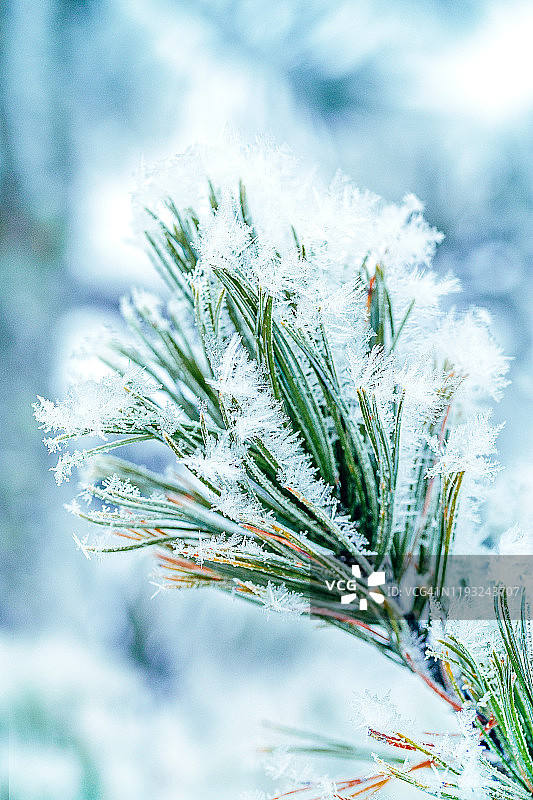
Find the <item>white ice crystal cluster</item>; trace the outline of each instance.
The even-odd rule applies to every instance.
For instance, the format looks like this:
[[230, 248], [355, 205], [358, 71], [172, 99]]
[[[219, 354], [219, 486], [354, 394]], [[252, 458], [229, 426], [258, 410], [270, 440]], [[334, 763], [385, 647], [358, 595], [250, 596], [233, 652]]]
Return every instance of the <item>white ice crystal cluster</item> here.
[[[82, 381], [72, 386], [65, 400], [55, 403], [40, 396], [34, 406], [34, 414], [43, 430], [57, 432], [54, 436], [43, 439], [50, 452], [61, 451], [70, 440], [85, 435], [100, 438], [106, 442], [111, 434], [127, 434], [140, 428], [156, 428], [172, 434], [179, 426], [180, 409], [168, 403], [162, 409], [152, 399], [160, 387], [139, 367], [129, 367], [123, 374], [111, 373], [98, 380], [91, 379]], [[63, 451], [53, 469], [58, 484], [69, 479], [73, 468], [82, 466], [93, 453], [89, 450]]]
[[[67, 399], [56, 404], [49, 400], [39, 397], [39, 404], [35, 404], [35, 416], [45, 430], [61, 430], [69, 436], [91, 434], [102, 438], [106, 437], [106, 429], [113, 421], [121, 421], [126, 425], [129, 419], [137, 418], [143, 411], [140, 398], [154, 392], [155, 387], [140, 368], [132, 368], [123, 375], [111, 374], [104, 376], [100, 381], [88, 380], [73, 385], [69, 392]], [[50, 441], [51, 447], [54, 448], [55, 442]]]
[[473, 709], [465, 708], [455, 715], [458, 731], [441, 737], [439, 742], [431, 749], [435, 758], [444, 760], [451, 773], [450, 780], [435, 771], [427, 781], [428, 787], [435, 796], [445, 796], [449, 783], [454, 786], [448, 789], [449, 795], [457, 800], [490, 800], [494, 795], [490, 792], [494, 787], [494, 774], [486, 758], [486, 750], [481, 744], [479, 734], [475, 725], [476, 713]]
[[238, 336], [234, 334], [221, 354], [218, 347], [213, 349], [211, 361], [216, 378], [212, 383], [221, 397], [227, 401], [226, 422], [228, 426], [227, 434], [214, 445], [208, 441], [205, 454], [184, 460], [187, 465], [194, 466], [205, 478], [214, 472], [223, 481], [224, 491], [214, 507], [230, 518], [238, 521], [246, 518], [263, 522], [267, 516], [261, 506], [250, 497], [246, 498], [245, 489], [247, 482], [242, 463], [246, 456], [246, 443], [252, 441], [260, 441], [274, 459], [280, 485], [300, 494], [324, 513], [343, 535], [358, 539], [355, 526], [349, 524], [345, 517], [336, 513], [336, 504], [329, 486], [317, 478], [298, 436], [291, 429], [290, 423], [260, 372], [257, 363], [249, 358]]

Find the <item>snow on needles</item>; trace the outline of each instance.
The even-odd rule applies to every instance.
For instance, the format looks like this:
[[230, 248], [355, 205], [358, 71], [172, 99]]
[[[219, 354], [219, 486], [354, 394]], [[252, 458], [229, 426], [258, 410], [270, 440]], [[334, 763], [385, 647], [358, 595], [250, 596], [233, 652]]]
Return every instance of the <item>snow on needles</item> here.
[[[370, 278], [378, 265], [385, 270], [395, 327], [404, 321], [405, 331], [397, 345], [397, 353], [405, 362], [423, 364], [429, 360], [442, 370], [447, 366], [461, 377], [461, 398], [467, 403], [500, 398], [508, 365], [490, 332], [490, 319], [485, 311], [472, 310], [464, 314], [443, 310], [443, 299], [459, 291], [458, 280], [451, 275], [438, 276], [430, 267], [434, 253], [443, 236], [424, 220], [422, 203], [410, 193], [399, 204], [387, 203], [373, 193], [359, 190], [348, 178], [339, 172], [328, 186], [319, 178], [317, 170], [299, 162], [288, 149], [263, 140], [246, 146], [234, 137], [217, 146], [196, 146], [142, 174], [134, 198], [140, 230], [157, 229], [157, 224], [141, 210], [148, 208], [170, 225], [173, 217], [167, 205], [169, 198], [182, 214], [192, 207], [199, 222], [198, 245], [200, 270], [227, 269], [281, 300], [286, 297], [299, 321], [311, 326], [322, 322], [337, 348], [340, 362], [347, 346], [363, 352], [369, 334], [363, 313], [367, 299], [360, 277], [363, 262]], [[247, 226], [237, 213], [243, 188], [252, 227]], [[213, 214], [210, 199], [213, 190], [218, 202], [217, 211]], [[277, 311], [283, 316], [283, 302]]]
[[[459, 530], [472, 548], [477, 546], [468, 522], [498, 469], [493, 459], [499, 427], [492, 424], [490, 406], [501, 397], [509, 364], [492, 336], [490, 316], [479, 308], [460, 313], [449, 302], [460, 286], [454, 275], [438, 275], [430, 265], [442, 235], [424, 220], [422, 203], [410, 193], [396, 204], [359, 189], [339, 172], [328, 185], [286, 148], [262, 140], [246, 146], [233, 137], [219, 146], [196, 146], [142, 174], [134, 202], [140, 232], [147, 233], [153, 260], [170, 289], [165, 298], [136, 288], [120, 307], [131, 338], [116, 337], [103, 360], [111, 374], [74, 385], [62, 403], [39, 398], [34, 414], [43, 429], [56, 435], [44, 441], [61, 455], [54, 470], [58, 484], [90, 457], [92, 478], [81, 497], [96, 499], [95, 509], [84, 512], [75, 500], [69, 510], [127, 538], [126, 550], [155, 545], [167, 580], [178, 586], [212, 585], [265, 606], [267, 613], [306, 614], [352, 627], [353, 631], [424, 676], [427, 667], [415, 657], [426, 649], [415, 607], [408, 613], [395, 603], [374, 603], [383, 633], [361, 624], [349, 602], [338, 615], [324, 589], [324, 575], [345, 581], [360, 561], [367, 573], [387, 562], [402, 581], [404, 566], [435, 547], [446, 552]], [[432, 750], [453, 764], [455, 798], [479, 798], [493, 780], [479, 743], [475, 719], [466, 707], [457, 715], [460, 737], [447, 737]], [[377, 740], [400, 736], [404, 722], [374, 695], [366, 694], [358, 704], [358, 718]], [[112, 448], [152, 439], [166, 452], [168, 467], [163, 474], [109, 455]], [[69, 439], [96, 435], [105, 443], [90, 450], [62, 451]], [[76, 542], [86, 555], [98, 549], [77, 537]], [[515, 530], [506, 539], [509, 548], [521, 547]], [[333, 784], [324, 784], [323, 797], [339, 796]], [[484, 638], [470, 629], [476, 653]], [[431, 654], [441, 654], [436, 628]]]
[[[204, 403], [222, 431], [206, 430], [183, 455], [180, 462], [202, 480], [218, 487], [211, 508], [236, 521], [268, 519], [243, 466], [253, 442], [261, 444], [274, 460], [279, 484], [309, 501], [340, 526], [350, 525], [332, 497], [336, 465], [323, 481], [263, 371], [260, 354], [235, 328], [232, 308], [223, 301], [234, 285], [253, 297], [271, 299], [272, 326], [291, 332], [292, 340], [311, 348], [325, 344], [339, 401], [355, 429], [362, 424], [360, 393], [369, 392], [389, 447], [398, 446], [392, 531], [402, 532], [410, 524], [412, 488], [422, 474], [426, 481], [464, 472], [464, 508], [497, 470], [491, 458], [498, 429], [491, 425], [488, 404], [501, 396], [508, 364], [492, 336], [487, 313], [474, 309], [462, 314], [443, 305], [460, 287], [452, 275], [439, 276], [430, 266], [435, 249], [444, 237], [423, 218], [423, 204], [410, 193], [399, 203], [387, 203], [378, 196], [360, 189], [339, 172], [328, 186], [315, 169], [299, 162], [288, 149], [263, 140], [248, 145], [228, 136], [220, 146], [197, 146], [142, 173], [134, 200], [139, 231], [147, 231], [158, 242], [165, 224], [170, 244], [183, 220], [191, 266], [180, 278], [168, 302], [142, 290], [134, 290], [131, 301], [123, 301], [122, 312], [130, 327], [146, 338], [138, 352], [157, 361], [152, 371], [173, 401], [166, 410], [154, 403], [154, 387], [144, 373], [124, 364], [125, 375], [117, 373], [73, 387], [63, 404], [41, 399], [34, 413], [45, 430], [61, 430], [65, 433], [47, 441], [51, 449], [58, 449], [63, 438], [88, 433], [104, 438], [110, 433], [141, 433], [152, 427], [171, 435], [180, 425], [180, 404], [196, 426]], [[208, 331], [193, 330], [204, 295], [217, 306]], [[62, 456], [56, 474], [62, 479], [85, 455], [78, 450], [73, 456]], [[372, 307], [377, 296], [391, 333], [375, 330]], [[303, 357], [299, 367], [312, 392], [320, 379]], [[338, 442], [332, 432], [327, 458], [332, 462]], [[329, 436], [335, 425], [331, 415], [321, 435]], [[399, 436], [394, 432], [402, 406]], [[189, 376], [184, 389], [179, 381], [186, 372]], [[179, 365], [168, 370], [176, 357]]]

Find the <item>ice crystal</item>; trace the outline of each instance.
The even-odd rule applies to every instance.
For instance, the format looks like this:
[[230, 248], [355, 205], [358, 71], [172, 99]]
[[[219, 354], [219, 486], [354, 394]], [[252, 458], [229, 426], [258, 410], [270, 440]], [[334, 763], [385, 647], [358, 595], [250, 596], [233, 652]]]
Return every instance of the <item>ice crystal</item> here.
[[272, 611], [276, 613], [292, 615], [300, 615], [309, 611], [309, 603], [302, 596], [297, 593], [289, 591], [283, 583], [277, 586], [270, 582], [266, 586], [258, 589], [253, 589], [254, 593], [258, 596], [268, 612]]
[[354, 695], [352, 707], [355, 726], [368, 732], [375, 731], [384, 734], [396, 735], [400, 731], [413, 729], [413, 721], [399, 712], [392, 700], [390, 691], [375, 693], [367, 690]]
[[145, 396], [153, 393], [154, 385], [146, 376], [142, 369], [134, 368], [122, 375], [116, 374], [105, 375], [100, 381], [90, 380], [77, 384], [72, 387], [66, 400], [56, 404], [39, 396], [39, 403], [34, 404], [36, 418], [46, 431], [61, 430], [70, 436], [88, 433], [104, 438], [109, 425], [117, 421], [126, 421], [129, 416], [137, 416], [140, 412], [138, 396]]
[[438, 755], [451, 759], [460, 766], [460, 773], [457, 779], [457, 800], [487, 800], [491, 797], [490, 789], [494, 787], [494, 781], [487, 763], [484, 759], [485, 751], [480, 742], [478, 731], [474, 724], [476, 717], [475, 709], [464, 707], [456, 716], [460, 734], [459, 737], [445, 739], [441, 747], [437, 747]]
[[60, 486], [64, 481], [68, 481], [74, 468], [79, 467], [83, 464], [86, 459], [87, 455], [86, 451], [75, 450], [75, 451], [62, 454], [59, 458], [55, 466], [50, 469], [54, 472], [56, 483]]
[[524, 530], [519, 524], [516, 524], [501, 535], [498, 544], [498, 550], [500, 554], [505, 555], [531, 554], [533, 551], [533, 529], [528, 529]]
[[326, 510], [331, 506], [331, 490], [316, 476], [310, 462], [280, 405], [273, 397], [269, 388], [254, 362], [250, 360], [238, 336], [234, 335], [214, 366], [218, 379], [212, 383], [219, 393], [236, 402], [238, 408], [228, 412], [232, 431], [239, 442], [258, 438], [275, 458], [279, 477], [282, 484], [296, 491], [312, 503]]
[[481, 665], [486, 662], [492, 651], [497, 646], [498, 638], [498, 631], [496, 623], [491, 620], [456, 620], [452, 618], [443, 623], [437, 619], [433, 619], [430, 629], [430, 644], [427, 651], [428, 655], [437, 658], [445, 657], [447, 653], [446, 641], [452, 639], [461, 643]]

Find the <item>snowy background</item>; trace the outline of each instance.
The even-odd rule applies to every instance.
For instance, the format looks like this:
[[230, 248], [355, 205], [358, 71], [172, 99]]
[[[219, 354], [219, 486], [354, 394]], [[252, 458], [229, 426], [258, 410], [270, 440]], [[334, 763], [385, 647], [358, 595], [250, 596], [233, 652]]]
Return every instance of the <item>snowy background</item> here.
[[[512, 384], [496, 415], [508, 422], [500, 438], [501, 459], [506, 467], [489, 518], [496, 531], [517, 520], [532, 524], [533, 468], [533, 272], [531, 253], [533, 77], [531, 3], [512, 0], [415, 1], [261, 0], [3, 0], [0, 6], [0, 210], [2, 379], [1, 384], [0, 696], [0, 731], [11, 739], [1, 758], [0, 797], [15, 800], [186, 800], [236, 800], [245, 790], [272, 789], [282, 781], [266, 777], [258, 747], [276, 738], [260, 725], [264, 719], [358, 740], [352, 705], [354, 692], [382, 681], [409, 716], [423, 713], [434, 730], [439, 707], [411, 678], [383, 663], [373, 651], [332, 630], [318, 630], [309, 622], [281, 620], [212, 594], [163, 592], [151, 600], [150, 561], [135, 554], [87, 562], [71, 540], [79, 525], [61, 509], [75, 487], [56, 488], [30, 407], [36, 395], [61, 397], [68, 379], [68, 355], [96, 325], [115, 319], [120, 295], [132, 284], [153, 285], [147, 258], [131, 245], [129, 197], [138, 167], [179, 151], [198, 138], [215, 138], [228, 124], [250, 137], [265, 130], [331, 175], [338, 166], [361, 185], [397, 202], [409, 190], [425, 201], [427, 219], [447, 234], [436, 260], [439, 271], [455, 270], [465, 288], [458, 305], [480, 304], [491, 310], [499, 339], [512, 360]], [[362, 768], [341, 763], [336, 774], [350, 778]]]

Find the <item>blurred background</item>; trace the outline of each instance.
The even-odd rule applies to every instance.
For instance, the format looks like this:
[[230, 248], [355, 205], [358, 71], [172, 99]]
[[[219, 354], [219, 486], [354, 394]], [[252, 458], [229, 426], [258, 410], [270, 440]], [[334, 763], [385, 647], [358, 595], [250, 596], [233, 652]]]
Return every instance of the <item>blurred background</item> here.
[[[394, 201], [413, 191], [425, 202], [427, 219], [446, 233], [435, 267], [458, 274], [465, 293], [454, 301], [462, 307], [477, 303], [491, 310], [498, 337], [512, 361], [511, 384], [496, 416], [507, 421], [500, 439], [501, 460], [506, 467], [488, 517], [495, 532], [517, 520], [533, 524], [533, 270], [531, 256], [533, 73], [533, 6], [516, 0], [381, 0], [78, 0], [3, 0], [0, 4], [0, 159], [1, 379], [0, 730], [9, 743], [0, 756], [0, 797], [16, 800], [163, 800], [253, 798], [284, 783], [280, 759], [266, 775], [258, 747], [276, 738], [260, 725], [264, 719], [358, 739], [351, 705], [354, 691], [383, 682], [400, 708], [436, 724], [439, 709], [413, 679], [376, 660], [373, 652], [333, 631], [316, 630], [309, 621], [286, 621], [209, 593], [155, 592], [149, 582], [150, 560], [136, 554], [86, 561], [71, 538], [84, 531], [62, 508], [76, 486], [56, 487], [48, 468], [53, 464], [30, 412], [35, 396], [61, 397], [68, 381], [68, 356], [96, 326], [116, 319], [119, 297], [133, 284], [150, 287], [155, 282], [146, 257], [131, 244], [129, 198], [138, 166], [176, 153], [198, 138], [215, 138], [227, 124], [248, 136], [267, 131], [330, 175], [338, 166], [365, 187]], [[361, 767], [341, 763], [340, 777], [352, 777]], [[388, 797], [407, 796], [394, 788]]]

